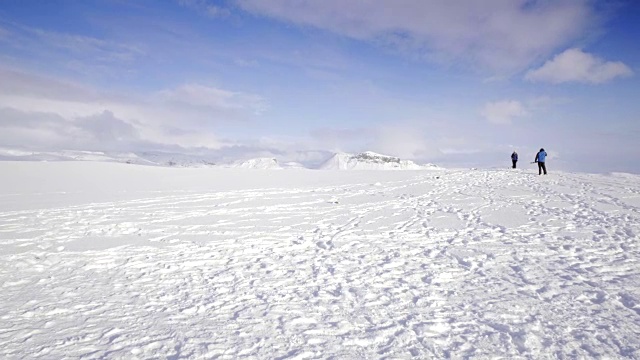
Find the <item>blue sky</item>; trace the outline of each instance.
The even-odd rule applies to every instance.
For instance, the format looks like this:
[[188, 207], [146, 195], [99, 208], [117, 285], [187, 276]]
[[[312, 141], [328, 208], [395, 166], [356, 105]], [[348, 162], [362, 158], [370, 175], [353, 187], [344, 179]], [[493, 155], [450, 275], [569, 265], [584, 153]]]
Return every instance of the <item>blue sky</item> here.
[[640, 7], [635, 1], [525, 0], [429, 0], [303, 1], [297, 0], [37, 1], [4, 0], [0, 6], [0, 147], [41, 150], [168, 151], [205, 154], [221, 161], [267, 156], [314, 165], [335, 152], [373, 151], [453, 167], [509, 167], [509, 155], [516, 149], [526, 167], [541, 146], [549, 152], [548, 168], [592, 172], [622, 171], [640, 173], [640, 109], [638, 76], [640, 60]]

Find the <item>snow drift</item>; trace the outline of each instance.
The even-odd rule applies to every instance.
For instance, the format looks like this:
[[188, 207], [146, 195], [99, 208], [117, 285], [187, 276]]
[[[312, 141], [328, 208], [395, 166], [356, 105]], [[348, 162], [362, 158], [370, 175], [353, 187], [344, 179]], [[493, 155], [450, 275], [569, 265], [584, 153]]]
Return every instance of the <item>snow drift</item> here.
[[90, 162], [0, 162], [0, 359], [123, 358], [253, 358], [262, 359], [309, 358], [540, 359], [563, 358], [640, 359], [640, 175], [594, 175], [552, 172], [540, 177], [535, 170], [442, 170], [436, 174], [426, 171], [282, 171], [223, 168], [176, 168]]

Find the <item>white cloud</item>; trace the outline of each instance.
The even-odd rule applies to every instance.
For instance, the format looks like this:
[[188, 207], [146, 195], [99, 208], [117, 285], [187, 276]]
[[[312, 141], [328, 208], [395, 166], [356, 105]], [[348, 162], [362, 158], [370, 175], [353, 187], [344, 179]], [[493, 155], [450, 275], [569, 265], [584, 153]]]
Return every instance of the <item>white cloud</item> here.
[[423, 129], [413, 124], [408, 123], [404, 124], [384, 124], [376, 128], [376, 135], [371, 144], [371, 150], [388, 155], [396, 156], [407, 159], [414, 159], [425, 154], [431, 154], [438, 153], [438, 149], [430, 142], [426, 140], [426, 136]]
[[68, 119], [56, 114], [43, 112], [32, 111], [30, 112], [0, 107], [0, 142], [1, 146], [41, 149], [70, 149], [85, 150], [89, 149], [126, 151], [138, 146], [143, 142], [134, 126], [116, 117], [109, 111], [87, 117]]
[[459, 133], [457, 125], [453, 125], [456, 120], [447, 116], [432, 113], [431, 115], [419, 118], [409, 119], [399, 119], [373, 124], [366, 128], [340, 129], [333, 129], [325, 128], [320, 131], [316, 131], [311, 134], [317, 141], [312, 142], [315, 148], [319, 147], [333, 151], [358, 152], [370, 150], [379, 153], [422, 162], [432, 162], [436, 159], [441, 159], [448, 149], [459, 148], [465, 148], [476, 145], [477, 138], [470, 139]]
[[38, 75], [0, 66], [0, 95], [10, 95], [23, 96], [56, 100], [68, 100], [95, 101], [99, 99], [98, 91], [74, 82], [64, 80], [48, 76]]
[[310, 132], [311, 141], [315, 147], [329, 150], [335, 152], [352, 152], [361, 150], [364, 144], [368, 143], [375, 134], [375, 130], [368, 128], [331, 128], [324, 127], [315, 129]]
[[567, 50], [548, 61], [542, 67], [530, 71], [525, 75], [525, 79], [536, 82], [548, 82], [556, 84], [560, 83], [571, 82], [592, 83], [597, 84], [604, 83], [618, 77], [631, 76], [633, 73], [630, 68], [621, 62], [606, 61], [576, 48], [572, 48]]
[[5, 135], [11, 133], [13, 137], [3, 136], [0, 142], [20, 143], [46, 147], [64, 144], [64, 141], [50, 141], [42, 134], [49, 134], [50, 139], [66, 139], [71, 144], [80, 144], [74, 137], [87, 140], [80, 143], [90, 147], [84, 150], [98, 150], [104, 148], [114, 148], [116, 144], [128, 147], [132, 144], [137, 143], [217, 148], [229, 144], [220, 141], [217, 133], [218, 125], [245, 122], [252, 119], [265, 108], [264, 101], [260, 96], [194, 84], [188, 84], [180, 87], [146, 95], [126, 96], [105, 93], [74, 83], [24, 72], [0, 68], [0, 75], [4, 79], [0, 84], [0, 108], [5, 117], [0, 123], [0, 131]]
[[266, 107], [266, 102], [260, 96], [238, 92], [231, 91], [195, 84], [187, 84], [174, 89], [160, 92], [160, 96], [166, 100], [189, 105], [211, 108], [234, 109], [251, 109], [254, 113], [258, 114], [264, 111]]
[[490, 122], [496, 124], [511, 124], [514, 118], [527, 116], [528, 113], [525, 107], [521, 102], [514, 100], [502, 100], [504, 101], [491, 102], [487, 103], [479, 113]]
[[373, 41], [449, 64], [453, 62], [468, 66], [476, 66], [502, 72], [522, 69], [540, 57], [546, 56], [556, 48], [582, 35], [594, 22], [596, 16], [589, 0], [530, 1], [526, 0], [491, 0], [479, 1], [457, 0], [372, 0], [352, 1], [334, 0], [312, 1], [274, 0], [237, 0], [238, 5], [247, 11], [302, 25], [308, 25], [360, 40]]
[[136, 140], [139, 139], [139, 134], [137, 130], [133, 125], [115, 117], [113, 113], [109, 111], [103, 111], [102, 113], [83, 118], [75, 118], [75, 125], [84, 132], [90, 135], [90, 139], [104, 143], [116, 143]]
[[130, 62], [145, 53], [140, 48], [125, 44], [86, 36], [48, 31], [32, 28], [27, 28], [27, 30], [38, 38], [40, 43], [44, 43], [54, 47], [67, 50], [74, 54], [85, 56], [91, 56], [92, 60], [106, 63], [115, 62]]
[[178, 4], [184, 7], [190, 8], [200, 12], [208, 16], [213, 17], [224, 17], [230, 15], [230, 11], [222, 7], [214, 5], [212, 1], [204, 0], [178, 0]]
[[90, 77], [102, 76], [120, 78], [131, 72], [135, 71], [136, 66], [147, 54], [145, 49], [146, 45], [138, 45], [129, 40], [121, 41], [38, 28], [10, 22], [6, 22], [7, 29], [3, 35], [0, 30], [0, 44], [10, 50], [9, 53], [19, 54], [18, 58], [21, 63], [31, 63], [39, 68], [48, 68], [55, 67]]
[[441, 151], [444, 155], [472, 155], [477, 154], [483, 152], [479, 149], [475, 148], [465, 148], [461, 147], [463, 148], [442, 148]]

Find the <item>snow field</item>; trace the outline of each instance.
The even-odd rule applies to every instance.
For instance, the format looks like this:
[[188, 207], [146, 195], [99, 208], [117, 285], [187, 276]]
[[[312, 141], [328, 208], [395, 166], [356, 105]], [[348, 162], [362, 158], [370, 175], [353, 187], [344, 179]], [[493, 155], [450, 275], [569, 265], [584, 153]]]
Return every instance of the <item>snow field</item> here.
[[[543, 177], [527, 171], [478, 170], [330, 172], [307, 170], [257, 170], [165, 169], [97, 163], [26, 164], [0, 163], [4, 176], [0, 186], [0, 358], [226, 358], [300, 359], [311, 358], [640, 358], [640, 252], [640, 177], [628, 175], [551, 174]], [[37, 174], [43, 183], [32, 182]]]

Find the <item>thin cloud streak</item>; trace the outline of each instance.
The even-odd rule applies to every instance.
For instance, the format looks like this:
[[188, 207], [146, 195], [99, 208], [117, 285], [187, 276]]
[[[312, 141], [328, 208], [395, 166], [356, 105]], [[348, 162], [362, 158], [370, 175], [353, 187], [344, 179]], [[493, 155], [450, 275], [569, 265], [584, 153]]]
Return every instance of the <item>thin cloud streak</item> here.
[[408, 0], [404, 1], [376, 0], [346, 2], [337, 0], [330, 0], [318, 2], [303, 2], [287, 0], [236, 0], [239, 6], [250, 12], [302, 25], [315, 27], [356, 39], [376, 42], [422, 55], [433, 60], [446, 63], [453, 62], [501, 73], [517, 71], [525, 68], [538, 59], [546, 56], [558, 47], [583, 35], [588, 28], [597, 24], [597, 16], [589, 1], [532, 1], [494, 0], [472, 2], [464, 0]]
[[93, 62], [118, 64], [130, 63], [139, 58], [144, 56], [145, 52], [141, 47], [129, 44], [107, 40], [89, 36], [42, 29], [40, 28], [10, 23], [4, 23], [10, 27], [5, 30], [5, 35], [0, 37], [6, 44], [14, 48], [30, 51], [46, 52], [54, 50], [63, 51], [78, 57], [85, 59], [89, 59]]
[[231, 13], [228, 9], [215, 5], [211, 2], [206, 0], [177, 0], [177, 3], [181, 6], [188, 8], [193, 9], [203, 14], [214, 18], [219, 17], [228, 17]]
[[520, 101], [512, 100], [504, 100], [502, 101], [490, 102], [486, 104], [480, 112], [481, 115], [491, 123], [495, 124], [506, 125], [511, 124], [515, 118], [523, 117], [529, 115], [529, 114], [525, 107]]

